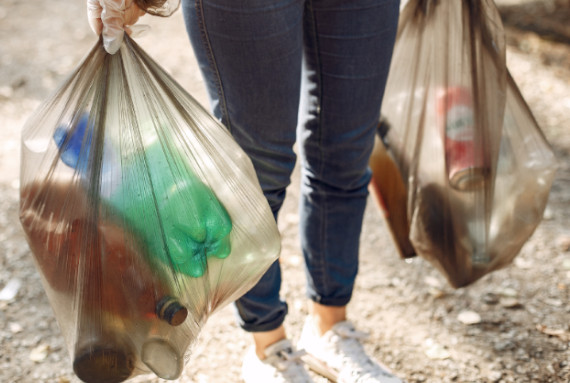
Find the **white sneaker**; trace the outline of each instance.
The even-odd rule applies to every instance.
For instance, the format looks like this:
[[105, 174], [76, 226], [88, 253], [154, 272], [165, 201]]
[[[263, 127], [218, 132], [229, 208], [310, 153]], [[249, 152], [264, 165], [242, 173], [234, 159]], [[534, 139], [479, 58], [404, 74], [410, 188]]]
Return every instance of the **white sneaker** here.
[[301, 358], [305, 353], [302, 351], [294, 351], [293, 347], [290, 341], [286, 339], [269, 346], [265, 351], [266, 359], [260, 360], [255, 352], [255, 348], [253, 346], [245, 356], [242, 368], [242, 377], [245, 383], [313, 383], [313, 381], [305, 368]]
[[335, 383], [404, 383], [404, 381], [394, 375], [384, 366], [370, 358], [366, 353], [360, 341], [366, 338], [368, 334], [356, 330], [350, 322], [346, 321], [338, 323], [330, 330], [320, 337], [312, 320], [308, 318], [304, 326], [298, 346], [306, 351], [306, 355], [302, 358], [311, 369]]

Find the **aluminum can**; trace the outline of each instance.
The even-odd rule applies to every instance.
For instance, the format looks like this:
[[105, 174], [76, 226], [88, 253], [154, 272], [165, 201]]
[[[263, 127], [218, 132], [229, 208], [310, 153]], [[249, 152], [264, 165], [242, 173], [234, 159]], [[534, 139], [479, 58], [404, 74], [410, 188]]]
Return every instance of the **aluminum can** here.
[[488, 164], [486, 163], [481, 140], [477, 140], [473, 105], [471, 93], [468, 88], [452, 87], [441, 91], [437, 98], [437, 113], [444, 143], [446, 170], [450, 185], [455, 189], [463, 191], [479, 189], [484, 186], [489, 170]]

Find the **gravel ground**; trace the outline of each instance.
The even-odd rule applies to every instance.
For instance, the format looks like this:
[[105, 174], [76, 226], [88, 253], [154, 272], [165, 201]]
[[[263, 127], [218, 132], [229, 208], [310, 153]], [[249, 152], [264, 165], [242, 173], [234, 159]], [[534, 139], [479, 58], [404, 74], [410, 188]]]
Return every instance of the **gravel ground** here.
[[[361, 329], [370, 332], [368, 350], [410, 382], [570, 382], [570, 209], [570, 134], [570, 34], [564, 20], [570, 19], [568, 8], [554, 7], [555, 1], [497, 0], [507, 22], [509, 67], [560, 161], [560, 169], [553, 187], [544, 220], [511, 266], [491, 274], [465, 289], [452, 289], [435, 269], [420, 258], [407, 263], [398, 258], [382, 217], [373, 202], [367, 208], [362, 239], [362, 262], [354, 299], [350, 306], [351, 318]], [[73, 68], [95, 41], [87, 25], [82, 1], [1, 0], [0, 9], [0, 138], [0, 291], [15, 279], [23, 282], [14, 299], [0, 300], [0, 382], [49, 383], [78, 382], [71, 370], [70, 361], [52, 311], [48, 303], [18, 221], [19, 130], [32, 111]], [[180, 382], [238, 382], [242, 355], [249, 345], [249, 338], [235, 326], [231, 307], [227, 307], [209, 319]], [[139, 39], [141, 45], [202, 103], [207, 103], [202, 84], [179, 12], [169, 19], [143, 18], [153, 29], [149, 35]], [[291, 307], [285, 326], [294, 339], [298, 336], [306, 310], [304, 297], [302, 261], [298, 247], [297, 230], [298, 173], [295, 173], [279, 223], [283, 238], [284, 295]], [[477, 312], [482, 320], [468, 326], [459, 320], [459, 314], [466, 311]], [[164, 381], [150, 376], [140, 376], [134, 382], [158, 383]]]

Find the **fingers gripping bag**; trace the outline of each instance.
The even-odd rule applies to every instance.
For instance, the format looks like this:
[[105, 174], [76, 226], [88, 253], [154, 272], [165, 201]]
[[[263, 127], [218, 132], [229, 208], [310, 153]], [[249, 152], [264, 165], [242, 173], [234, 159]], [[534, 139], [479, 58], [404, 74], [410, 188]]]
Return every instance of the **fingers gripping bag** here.
[[462, 287], [474, 282], [486, 274], [509, 264], [540, 223], [556, 170], [556, 161], [552, 151], [508, 71], [505, 62], [505, 38], [500, 16], [492, 0], [410, 0], [402, 11], [395, 48], [381, 112], [390, 128], [384, 135], [390, 154], [398, 166], [407, 197], [406, 208], [410, 242], [416, 253], [429, 261], [444, 274], [453, 287]]
[[280, 253], [280, 238], [273, 215], [262, 193], [250, 160], [220, 123], [212, 117], [130, 38], [126, 36], [119, 52], [113, 55], [106, 53], [101, 42], [97, 43], [78, 67], [28, 121], [22, 134], [20, 219], [49, 300], [67, 344], [75, 373], [86, 383], [120, 382], [140, 374], [153, 373], [164, 379], [175, 379], [180, 376], [201, 328], [212, 313], [239, 297], [255, 284]]

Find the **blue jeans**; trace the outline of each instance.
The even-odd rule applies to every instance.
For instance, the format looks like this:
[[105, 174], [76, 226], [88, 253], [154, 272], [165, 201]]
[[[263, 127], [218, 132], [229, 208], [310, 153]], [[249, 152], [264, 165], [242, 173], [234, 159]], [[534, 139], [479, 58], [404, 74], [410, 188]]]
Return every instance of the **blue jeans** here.
[[[263, 191], [276, 218], [283, 201], [296, 160], [293, 146], [297, 141], [301, 167], [300, 228], [301, 246], [306, 263], [308, 298], [323, 305], [344, 306], [351, 298], [358, 267], [359, 241], [371, 174], [368, 166], [396, 33], [400, 0], [183, 0], [182, 7], [187, 29], [207, 87], [214, 115], [222, 121], [252, 160]], [[253, 288], [236, 302], [241, 327], [247, 331], [270, 331], [282, 325], [288, 306], [280, 297], [281, 271], [277, 261]]]

